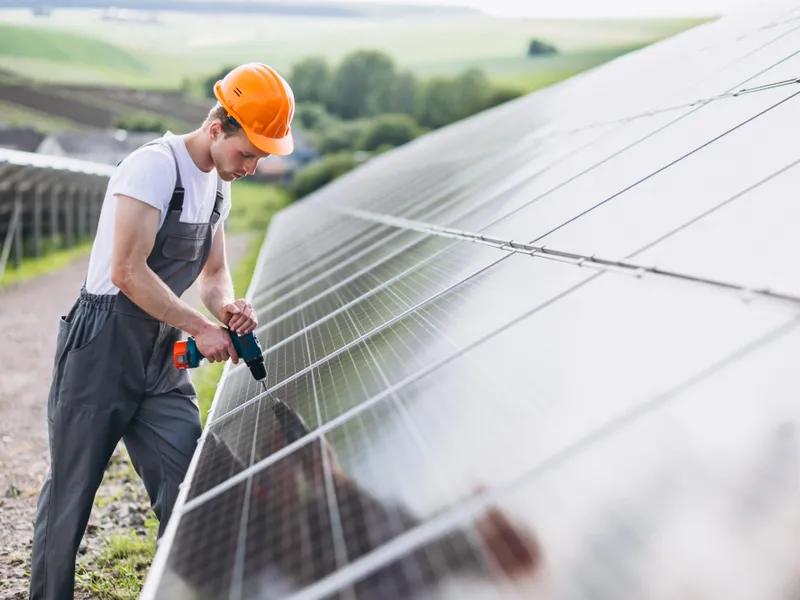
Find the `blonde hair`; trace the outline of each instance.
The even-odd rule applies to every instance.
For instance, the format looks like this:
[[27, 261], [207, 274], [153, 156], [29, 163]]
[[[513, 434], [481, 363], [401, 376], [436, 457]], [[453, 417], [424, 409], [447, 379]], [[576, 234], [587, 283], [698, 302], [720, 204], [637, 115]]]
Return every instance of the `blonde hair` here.
[[226, 137], [228, 136], [235, 135], [243, 130], [241, 128], [236, 122], [232, 120], [227, 111], [221, 104], [217, 103], [209, 112], [203, 126], [207, 126], [216, 121], [220, 122], [222, 130]]

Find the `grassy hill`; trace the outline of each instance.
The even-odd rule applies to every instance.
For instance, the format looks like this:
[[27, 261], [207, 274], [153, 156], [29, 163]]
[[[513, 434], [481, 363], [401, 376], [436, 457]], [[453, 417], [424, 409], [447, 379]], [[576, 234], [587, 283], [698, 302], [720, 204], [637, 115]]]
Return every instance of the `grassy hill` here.
[[42, 60], [55, 63], [76, 64], [92, 67], [101, 67], [111, 69], [136, 70], [141, 71], [147, 67], [131, 52], [125, 50], [114, 44], [105, 42], [90, 36], [55, 30], [47, 30], [37, 27], [0, 24], [0, 55], [20, 59]]
[[[497, 19], [481, 16], [426, 18], [363, 19], [316, 18], [273, 15], [215, 15], [196, 13], [159, 13], [158, 23], [105, 21], [101, 10], [62, 10], [47, 18], [36, 18], [29, 11], [0, 10], [0, 66], [42, 80], [67, 83], [108, 83], [150, 88], [179, 86], [184, 77], [198, 77], [233, 63], [259, 59], [287, 72], [298, 59], [318, 53], [334, 63], [353, 50], [368, 48], [383, 49], [394, 56], [398, 65], [420, 75], [456, 73], [470, 67], [484, 68], [490, 76], [516, 82], [525, 89], [535, 89], [541, 80], [575, 73], [698, 24], [700, 20], [640, 20], [578, 21]], [[533, 59], [525, 57], [528, 42], [535, 37], [556, 45], [561, 52], [558, 57]]]

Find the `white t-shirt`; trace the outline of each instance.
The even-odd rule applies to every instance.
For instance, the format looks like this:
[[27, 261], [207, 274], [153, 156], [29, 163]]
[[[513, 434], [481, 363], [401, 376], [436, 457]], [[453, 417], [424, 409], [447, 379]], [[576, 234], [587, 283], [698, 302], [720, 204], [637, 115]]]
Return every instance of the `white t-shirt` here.
[[[165, 220], [176, 181], [175, 159], [168, 149], [158, 143], [137, 149], [118, 166], [110, 179], [102, 207], [96, 235], [90, 257], [86, 283], [87, 292], [94, 294], [116, 294], [120, 291], [111, 281], [111, 266], [117, 194], [123, 194], [144, 202], [161, 210], [160, 228]], [[209, 223], [215, 203], [218, 178], [214, 168], [208, 174], [200, 170], [189, 155], [182, 137], [167, 132], [163, 138], [173, 149], [179, 165], [182, 184], [185, 190], [183, 208], [180, 221], [190, 223]], [[231, 202], [231, 184], [223, 181], [222, 190], [224, 198], [218, 223], [223, 222], [230, 212]]]

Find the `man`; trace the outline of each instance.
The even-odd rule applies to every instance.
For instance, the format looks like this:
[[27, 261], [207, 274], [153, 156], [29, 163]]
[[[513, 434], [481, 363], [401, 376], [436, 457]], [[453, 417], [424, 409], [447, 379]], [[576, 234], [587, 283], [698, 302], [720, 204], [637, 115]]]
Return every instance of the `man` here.
[[[238, 359], [225, 326], [241, 334], [253, 331], [258, 323], [250, 302], [235, 299], [226, 257], [223, 223], [230, 210], [230, 181], [254, 173], [259, 160], [271, 154], [285, 155], [294, 151], [290, 125], [294, 112], [293, 92], [280, 75], [266, 65], [251, 62], [233, 70], [214, 86], [218, 103], [200, 128], [184, 136], [167, 135], [133, 152], [119, 166], [109, 181], [84, 287], [68, 315], [61, 318], [48, 405], [51, 465], [40, 495], [34, 533], [30, 590], [31, 600], [72, 599], [76, 556], [107, 463], [120, 438], [124, 439], [136, 471], [143, 480], [163, 533], [201, 431], [195, 392], [186, 371], [174, 368], [171, 349], [183, 331], [195, 338], [200, 352], [211, 362]], [[197, 278], [203, 303], [221, 325], [213, 322], [179, 299]]]

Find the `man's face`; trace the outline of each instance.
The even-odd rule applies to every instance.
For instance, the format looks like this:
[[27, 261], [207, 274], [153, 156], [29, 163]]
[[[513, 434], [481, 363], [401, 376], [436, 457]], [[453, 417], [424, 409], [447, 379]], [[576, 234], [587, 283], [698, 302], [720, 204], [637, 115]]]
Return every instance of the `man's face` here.
[[254, 173], [260, 159], [270, 155], [256, 148], [249, 140], [243, 131], [239, 131], [235, 134], [226, 136], [223, 132], [219, 123], [212, 123], [210, 131], [212, 139], [210, 151], [217, 172], [224, 181], [231, 181]]

